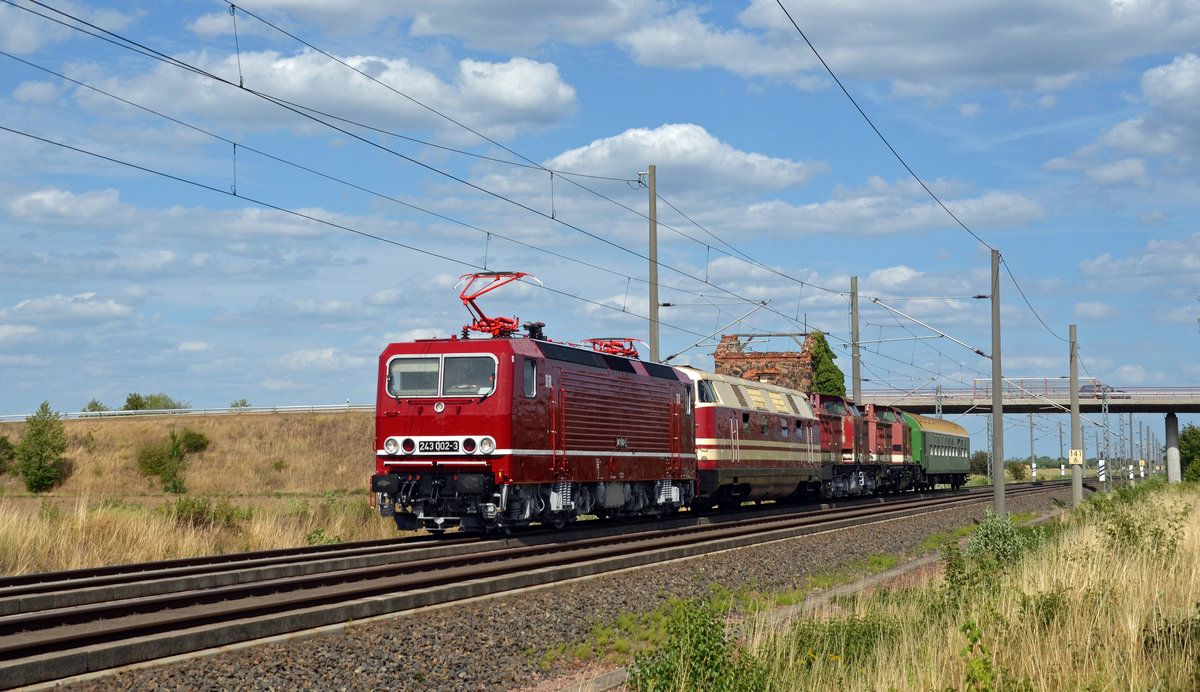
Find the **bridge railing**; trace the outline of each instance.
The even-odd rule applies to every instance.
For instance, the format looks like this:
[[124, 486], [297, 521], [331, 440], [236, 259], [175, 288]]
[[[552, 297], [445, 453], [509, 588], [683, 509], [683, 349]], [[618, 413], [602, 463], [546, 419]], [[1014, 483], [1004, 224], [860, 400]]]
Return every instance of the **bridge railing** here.
[[[1200, 386], [1160, 387], [1140, 386], [1136, 387], [1114, 387], [1108, 394], [1109, 400], [1183, 400], [1194, 401], [1200, 398]], [[1004, 400], [1043, 399], [1065, 402], [1070, 400], [1070, 387], [1027, 387], [1016, 385], [1010, 387], [1006, 384], [1002, 392]], [[892, 403], [901, 406], [904, 400], [935, 401], [939, 395], [933, 392], [892, 389], [875, 389], [862, 391], [862, 400], [874, 403]], [[942, 388], [940, 398], [945, 401], [991, 401], [991, 387]], [[1089, 392], [1078, 397], [1082, 401], [1101, 400], [1103, 396]]]
[[[229, 414], [233, 415], [281, 413], [329, 413], [352, 412], [374, 412], [375, 408], [374, 404], [347, 404], [278, 406], [260, 406], [217, 408], [201, 408], [146, 410], [121, 410], [73, 412], [60, 412], [59, 417], [64, 420], [90, 418], [109, 418], [139, 416], [185, 416]], [[0, 422], [15, 422], [24, 421], [30, 414], [0, 415]]]

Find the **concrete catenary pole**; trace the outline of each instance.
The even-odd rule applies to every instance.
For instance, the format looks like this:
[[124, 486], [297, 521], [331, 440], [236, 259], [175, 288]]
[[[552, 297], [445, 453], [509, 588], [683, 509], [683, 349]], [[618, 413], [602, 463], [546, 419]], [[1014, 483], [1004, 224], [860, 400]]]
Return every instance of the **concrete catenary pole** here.
[[852, 397], [854, 402], [861, 405], [862, 401], [859, 339], [858, 294], [857, 285], [857, 276], [851, 276], [851, 341], [852, 363]]
[[1178, 420], [1175, 413], [1167, 413], [1166, 418], [1166, 455], [1168, 483], [1179, 483], [1181, 479]]
[[1083, 438], [1080, 424], [1078, 380], [1078, 366], [1076, 332], [1076, 324], [1071, 324], [1069, 329], [1070, 367], [1070, 396], [1072, 475], [1072, 500], [1073, 506], [1078, 506], [1082, 500], [1082, 482], [1084, 471], [1085, 456], [1083, 446]]
[[1003, 438], [1004, 433], [1003, 412], [999, 286], [999, 250], [993, 249], [991, 253], [991, 289], [992, 337], [992, 401], [993, 439], [992, 448], [993, 489], [994, 513], [1002, 519], [1006, 517]]
[[649, 326], [649, 359], [653, 362], [659, 362], [660, 358], [659, 343], [659, 308], [658, 285], [656, 189], [656, 166], [652, 164], [648, 166], [647, 179], [649, 194]]

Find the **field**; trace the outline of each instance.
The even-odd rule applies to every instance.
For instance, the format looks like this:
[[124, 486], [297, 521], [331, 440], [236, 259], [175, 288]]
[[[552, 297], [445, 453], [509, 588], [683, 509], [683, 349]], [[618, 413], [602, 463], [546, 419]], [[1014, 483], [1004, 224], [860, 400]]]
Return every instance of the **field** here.
[[[374, 468], [372, 415], [364, 412], [301, 414], [183, 415], [66, 420], [68, 475], [61, 484], [37, 496], [28, 493], [18, 477], [0, 474], [0, 574], [13, 574], [189, 556], [396, 536], [395, 525], [378, 517], [368, 505], [367, 485]], [[162, 443], [184, 427], [202, 434], [210, 443], [204, 451], [187, 455], [182, 476], [187, 494], [166, 493], [161, 478], [144, 474], [138, 467], [138, 453], [144, 446]], [[0, 423], [0, 434], [17, 443], [24, 423]]]
[[929, 581], [840, 598], [818, 613], [781, 624], [762, 607], [734, 607], [722, 602], [677, 604], [665, 622], [661, 648], [640, 654], [633, 668], [630, 687], [642, 690], [708, 689], [713, 690], [826, 689], [853, 690], [919, 689], [1016, 690], [1200, 689], [1200, 489], [1194, 484], [1167, 486], [1161, 476], [1133, 488], [1092, 496], [1082, 506], [1050, 525], [1029, 530], [990, 515], [973, 534], [964, 551], [954, 544], [946, 550], [946, 567]]

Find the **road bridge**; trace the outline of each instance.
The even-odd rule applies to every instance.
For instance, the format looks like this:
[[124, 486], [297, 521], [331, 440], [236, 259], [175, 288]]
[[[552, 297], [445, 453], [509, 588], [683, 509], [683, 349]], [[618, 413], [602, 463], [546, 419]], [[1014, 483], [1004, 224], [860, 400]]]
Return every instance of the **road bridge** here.
[[[1088, 394], [1079, 394], [1080, 413], [1103, 413], [1106, 398], [1108, 413], [1200, 413], [1200, 387], [1114, 387], [1097, 394], [1087, 385]], [[986, 385], [960, 388], [943, 388], [937, 391], [922, 389], [912, 391], [888, 389], [863, 390], [860, 404], [890, 405], [915, 413], [933, 415], [940, 409], [943, 414], [984, 414], [992, 412], [992, 394], [989, 380]], [[1056, 378], [1038, 379], [1006, 379], [1003, 391], [1002, 406], [1005, 414], [1050, 413], [1068, 413], [1072, 402], [1069, 386]]]

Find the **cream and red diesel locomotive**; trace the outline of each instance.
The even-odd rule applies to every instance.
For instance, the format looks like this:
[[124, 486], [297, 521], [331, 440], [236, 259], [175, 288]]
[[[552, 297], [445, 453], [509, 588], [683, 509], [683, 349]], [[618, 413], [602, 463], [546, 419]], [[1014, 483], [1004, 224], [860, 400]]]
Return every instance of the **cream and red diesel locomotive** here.
[[[965, 483], [969, 468], [969, 438], [959, 425], [872, 405], [863, 412], [845, 398], [812, 395], [771, 384], [640, 360], [629, 339], [593, 339], [587, 347], [548, 341], [539, 322], [527, 324], [520, 335], [515, 318], [485, 318], [473, 302], [480, 294], [527, 275], [516, 273], [468, 274], [461, 298], [475, 318], [458, 336], [390, 344], [380, 356], [376, 417], [376, 470], [370, 485], [381, 516], [392, 517], [400, 530], [506, 530], [536, 522], [559, 527], [584, 515], [621, 517], [662, 516], [686, 507], [730, 509], [748, 501], [843, 497]], [[487, 337], [469, 338], [474, 330]]]

